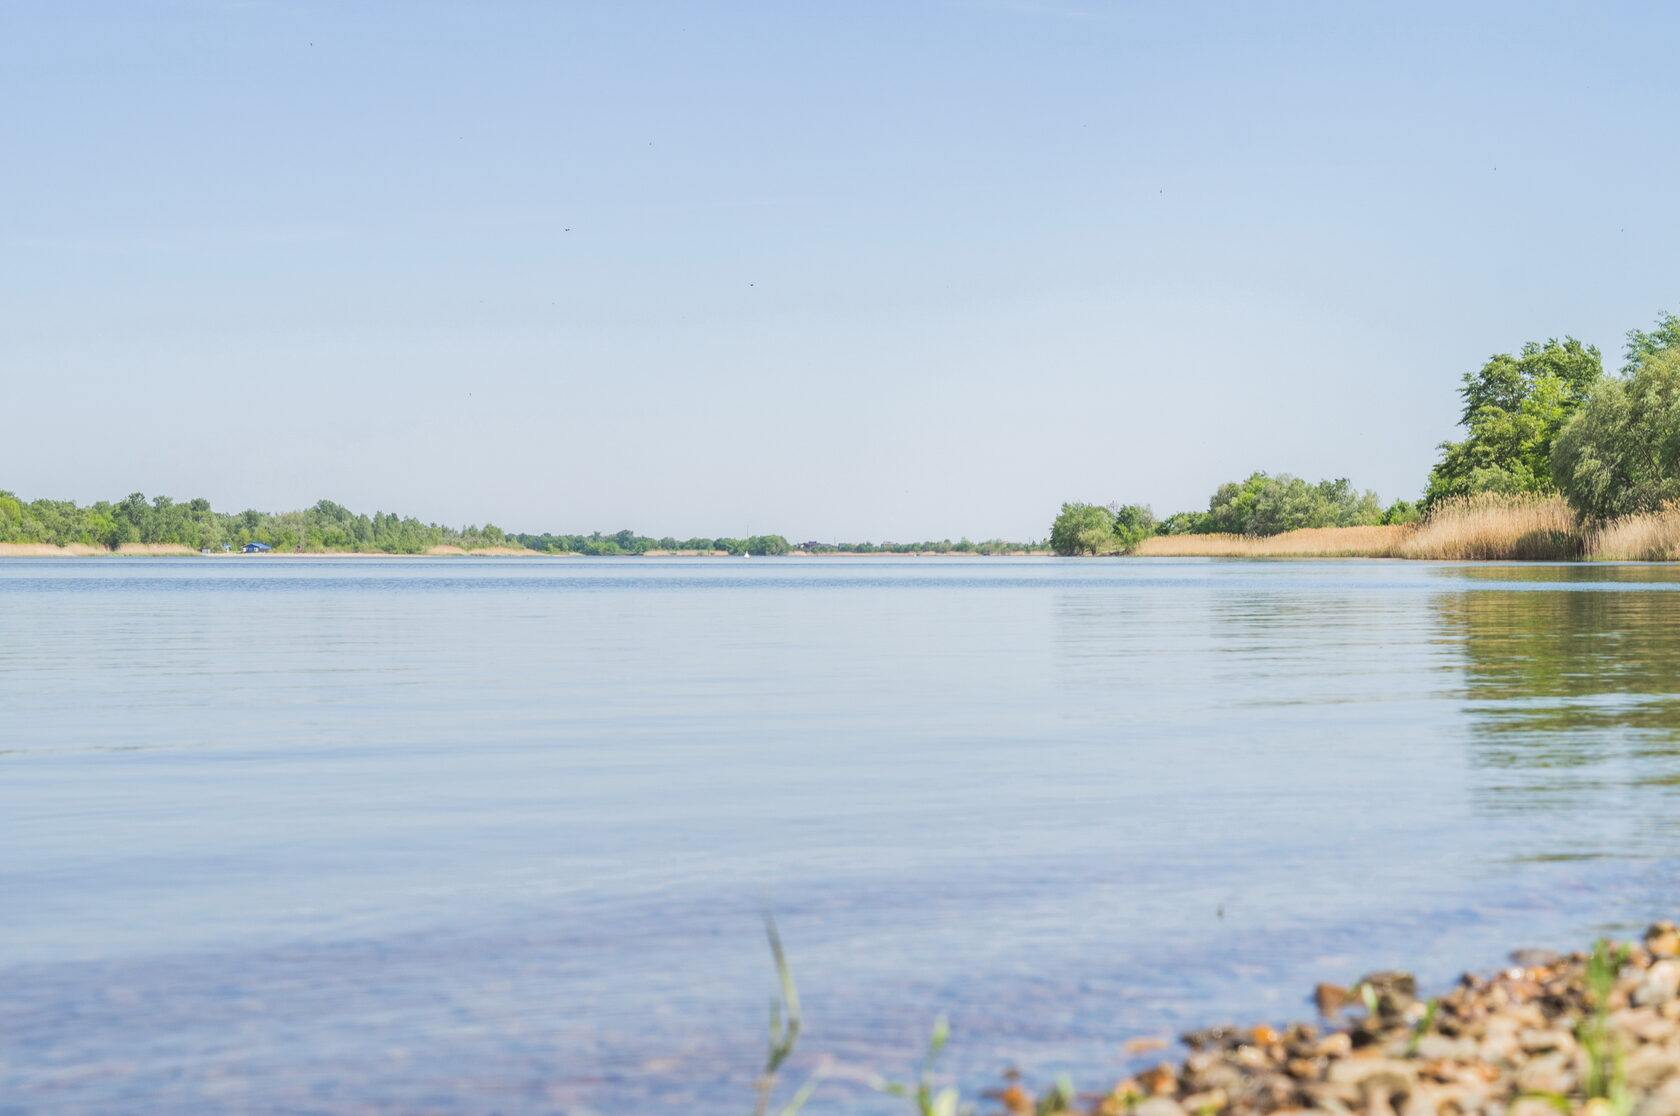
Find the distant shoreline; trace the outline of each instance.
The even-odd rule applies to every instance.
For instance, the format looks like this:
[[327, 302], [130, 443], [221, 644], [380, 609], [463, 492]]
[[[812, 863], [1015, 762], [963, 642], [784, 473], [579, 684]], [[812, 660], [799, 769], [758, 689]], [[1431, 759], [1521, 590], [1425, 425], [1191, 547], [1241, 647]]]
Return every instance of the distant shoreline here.
[[[595, 557], [686, 557], [731, 558], [727, 551], [660, 550], [605, 556], [595, 556], [567, 551], [545, 551], [508, 547], [468, 549], [451, 546], [436, 546], [419, 553], [399, 553], [372, 551], [271, 551], [249, 555], [238, 550], [206, 552], [175, 544], [124, 544], [116, 550], [84, 544], [57, 545], [29, 543], [0, 543], [1, 558], [170, 557], [264, 559], [275, 558], [442, 558], [509, 557], [580, 559]], [[962, 551], [870, 552], [792, 550], [779, 557], [820, 559], [837, 558], [872, 558], [1049, 557], [1044, 551], [1017, 550], [988, 555]]]

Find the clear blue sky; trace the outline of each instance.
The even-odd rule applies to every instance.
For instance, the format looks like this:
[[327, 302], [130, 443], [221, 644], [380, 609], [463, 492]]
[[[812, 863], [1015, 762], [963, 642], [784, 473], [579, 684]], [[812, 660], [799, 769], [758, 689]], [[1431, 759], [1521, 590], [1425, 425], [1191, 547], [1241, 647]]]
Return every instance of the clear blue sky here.
[[1622, 333], [1680, 305], [1676, 49], [1680, 18], [1669, 4], [1098, 3], [1093, 0], [702, 3], [161, 2], [0, 4], [0, 388], [0, 485], [28, 498], [114, 499], [135, 490], [281, 511], [328, 497], [353, 507], [522, 529], [851, 538], [1040, 536], [1063, 499], [1146, 501], [1162, 512], [1202, 506], [1214, 485], [1257, 469], [1349, 478], [1389, 499], [1419, 493], [1437, 442], [1454, 434], [1457, 378], [1493, 353], [1566, 332], [1598, 344], [1619, 365]]

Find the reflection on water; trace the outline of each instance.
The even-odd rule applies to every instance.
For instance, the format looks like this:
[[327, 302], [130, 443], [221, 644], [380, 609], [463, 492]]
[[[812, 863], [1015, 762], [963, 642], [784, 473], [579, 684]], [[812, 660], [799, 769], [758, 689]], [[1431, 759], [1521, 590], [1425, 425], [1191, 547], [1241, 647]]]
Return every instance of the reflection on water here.
[[1118, 1039], [1228, 1019], [1300, 1017], [1311, 982], [1401, 965], [1438, 984], [1517, 945], [1559, 945], [1672, 912], [1680, 779], [1680, 572], [1670, 567], [1456, 566], [1412, 562], [1002, 561], [275, 561], [48, 561], [0, 565], [0, 995], [0, 1096], [43, 1111], [468, 1112], [739, 1111], [761, 1051], [769, 971], [756, 916], [761, 896], [775, 903], [811, 1023], [793, 1078], [829, 1054], [835, 1072], [808, 1112], [892, 1111], [858, 1082], [903, 1069], [941, 1011], [954, 1021], [948, 1065], [974, 1093], [1008, 1062], [1097, 1084], [1125, 1069]]
[[1530, 857], [1605, 858], [1673, 854], [1680, 801], [1680, 594], [1680, 569], [1666, 566], [1541, 566], [1529, 568], [1452, 567], [1442, 571], [1473, 590], [1440, 596], [1435, 605], [1445, 637], [1462, 647], [1465, 723], [1471, 734], [1469, 759], [1479, 769], [1478, 800], [1486, 810], [1523, 816], [1532, 824]]

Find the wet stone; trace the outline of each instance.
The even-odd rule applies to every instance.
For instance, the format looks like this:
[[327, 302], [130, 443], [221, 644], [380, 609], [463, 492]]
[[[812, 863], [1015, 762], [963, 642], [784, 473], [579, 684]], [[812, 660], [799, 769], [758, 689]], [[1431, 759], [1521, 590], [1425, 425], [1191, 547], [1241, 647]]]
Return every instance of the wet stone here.
[[1672, 921], [1664, 920], [1656, 923], [1647, 929], [1643, 941], [1646, 951], [1656, 958], [1669, 958], [1680, 955], [1680, 931]]
[[[1680, 933], [1671, 922], [1653, 925], [1605, 991], [1590, 977], [1590, 954], [1519, 949], [1507, 968], [1485, 975], [1468, 974], [1429, 1005], [1416, 1002], [1416, 980], [1404, 972], [1371, 973], [1351, 988], [1320, 984], [1312, 997], [1327, 1021], [1345, 1010], [1348, 1022], [1321, 1030], [1306, 1024], [1208, 1027], [1183, 1036], [1192, 1050], [1180, 1068], [1165, 1062], [1077, 1109], [1100, 1116], [1466, 1116], [1616, 1116], [1621, 1109], [1585, 1095], [1590, 1050], [1605, 1058], [1612, 1094], [1630, 1096], [1631, 1116], [1680, 1116]], [[1051, 1111], [1042, 1104], [1016, 1105], [1010, 1111]]]
[[1341, 1010], [1349, 1002], [1350, 992], [1345, 987], [1321, 982], [1315, 988], [1313, 998], [1317, 1009], [1321, 1015], [1330, 1016]]
[[1644, 1045], [1626, 1057], [1624, 1065], [1627, 1082], [1630, 1088], [1641, 1090], [1652, 1090], [1680, 1073], [1680, 1051], [1653, 1045]]
[[1632, 996], [1633, 1003], [1642, 1006], [1660, 1006], [1675, 1000], [1680, 993], [1680, 961], [1670, 960], [1659, 960], [1646, 970]]
[[1131, 1110], [1133, 1116], [1187, 1116], [1186, 1110], [1174, 1100], [1164, 1097], [1152, 1097], [1143, 1101]]
[[1557, 964], [1563, 960], [1563, 955], [1551, 950], [1543, 949], [1524, 948], [1515, 950], [1509, 955], [1509, 959], [1514, 964], [1524, 968], [1540, 968], [1549, 967]]

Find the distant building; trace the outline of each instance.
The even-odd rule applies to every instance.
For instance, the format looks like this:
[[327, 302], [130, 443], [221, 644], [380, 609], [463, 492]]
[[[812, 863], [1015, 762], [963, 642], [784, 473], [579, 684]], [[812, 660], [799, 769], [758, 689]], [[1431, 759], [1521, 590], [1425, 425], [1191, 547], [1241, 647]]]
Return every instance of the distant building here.
[[246, 543], [242, 548], [243, 553], [259, 553], [271, 551], [272, 547], [268, 544], [254, 541]]

